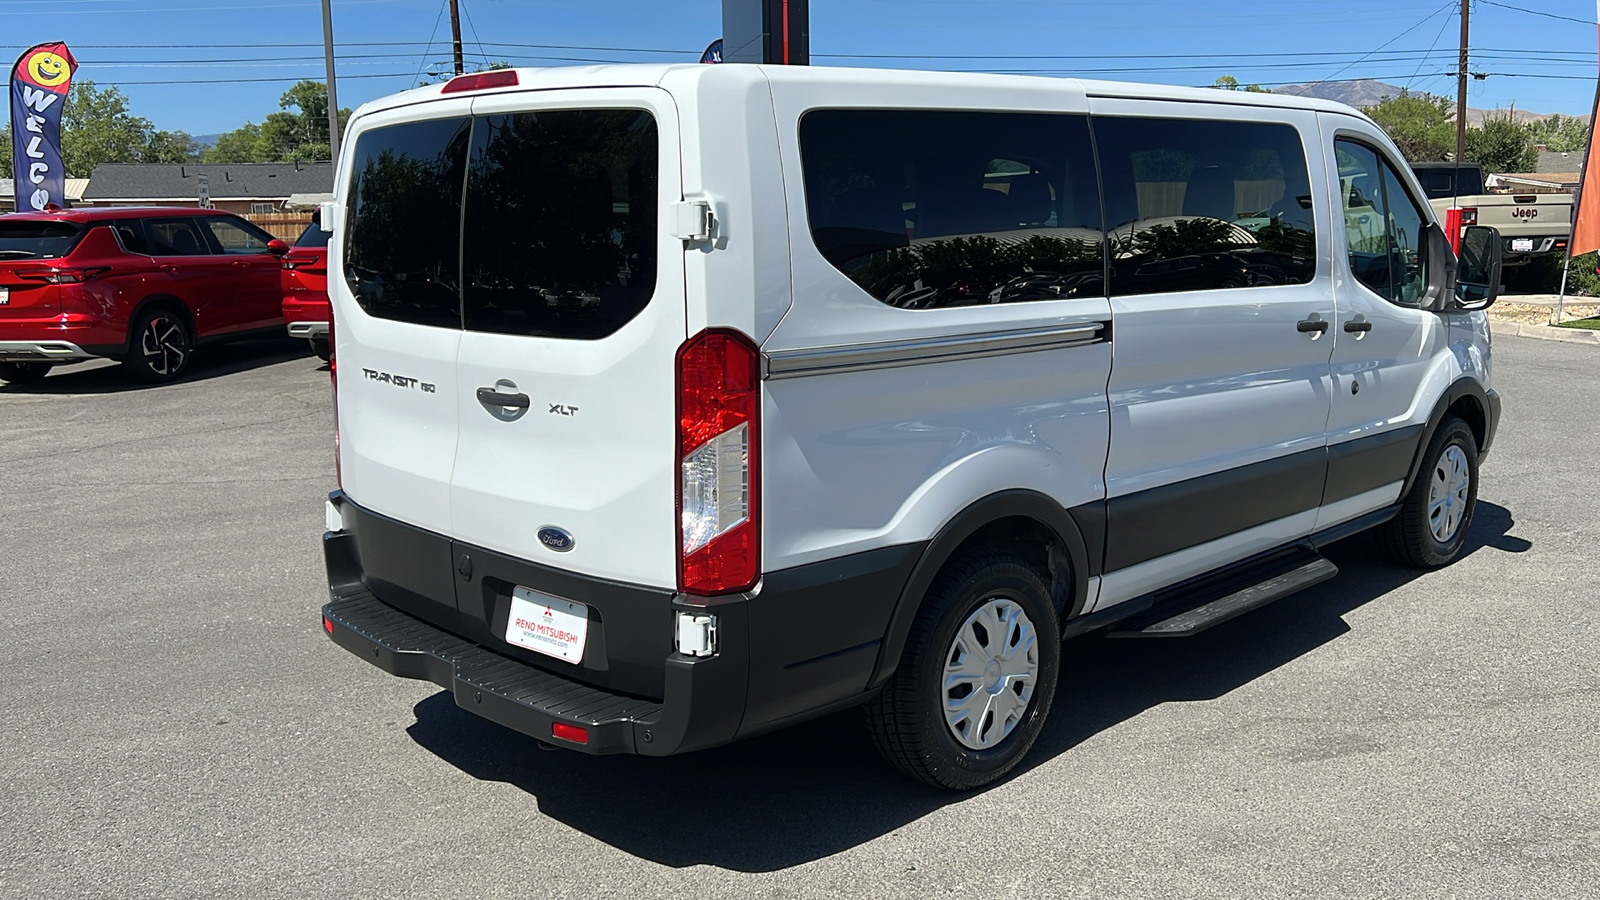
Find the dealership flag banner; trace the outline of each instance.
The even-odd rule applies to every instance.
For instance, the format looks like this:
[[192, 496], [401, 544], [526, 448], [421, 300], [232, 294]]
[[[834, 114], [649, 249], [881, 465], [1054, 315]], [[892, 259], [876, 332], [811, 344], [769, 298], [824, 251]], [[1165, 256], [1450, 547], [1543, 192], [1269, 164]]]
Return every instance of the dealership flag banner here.
[[10, 83], [12, 135], [17, 210], [42, 210], [52, 205], [65, 206], [65, 172], [60, 153], [60, 128], [62, 112], [77, 64], [64, 42], [53, 42], [34, 46], [21, 54], [12, 71]]

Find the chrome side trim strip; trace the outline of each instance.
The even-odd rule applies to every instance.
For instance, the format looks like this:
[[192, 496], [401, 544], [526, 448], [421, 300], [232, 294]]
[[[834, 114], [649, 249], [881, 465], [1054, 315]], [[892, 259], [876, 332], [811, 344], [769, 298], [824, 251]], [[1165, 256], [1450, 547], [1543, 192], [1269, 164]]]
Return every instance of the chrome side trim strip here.
[[1065, 326], [896, 341], [853, 344], [764, 352], [762, 359], [762, 378], [770, 380], [830, 373], [859, 371], [1074, 347], [1105, 342], [1110, 339], [1110, 322], [1084, 322]]

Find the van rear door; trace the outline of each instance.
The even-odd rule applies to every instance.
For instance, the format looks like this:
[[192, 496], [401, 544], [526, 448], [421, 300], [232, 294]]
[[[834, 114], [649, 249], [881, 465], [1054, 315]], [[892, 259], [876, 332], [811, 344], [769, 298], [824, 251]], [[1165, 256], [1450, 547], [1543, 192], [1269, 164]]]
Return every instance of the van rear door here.
[[463, 251], [463, 332], [453, 401], [460, 422], [451, 503], [454, 536], [463, 542], [577, 573], [644, 586], [671, 588], [676, 580], [674, 371], [676, 352], [686, 337], [682, 243], [672, 236], [667, 217], [681, 194], [677, 110], [666, 91], [640, 87], [501, 94], [479, 98], [474, 105], [475, 127], [468, 166]]
[[461, 192], [471, 131], [470, 100], [429, 103], [421, 120], [416, 106], [363, 116], [356, 129], [354, 150], [345, 156], [345, 233], [332, 242], [329, 293], [333, 304], [337, 339], [341, 485], [352, 500], [368, 509], [437, 533], [450, 534], [450, 480], [456, 452], [457, 355], [461, 338], [459, 283]]

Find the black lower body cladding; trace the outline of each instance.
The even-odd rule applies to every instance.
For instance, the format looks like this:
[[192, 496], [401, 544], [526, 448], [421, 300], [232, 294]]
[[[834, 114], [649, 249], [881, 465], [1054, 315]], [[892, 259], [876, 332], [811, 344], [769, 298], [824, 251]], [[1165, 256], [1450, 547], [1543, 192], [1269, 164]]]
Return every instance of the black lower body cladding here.
[[[332, 601], [323, 610], [333, 641], [393, 675], [432, 681], [453, 692], [459, 706], [516, 730], [584, 752], [662, 755], [710, 747], [863, 700], [893, 606], [924, 546], [907, 544], [766, 574], [758, 592], [714, 601], [581, 576], [467, 545], [373, 513], [335, 493], [346, 530], [323, 535]], [[582, 664], [574, 665], [509, 644], [503, 639], [512, 590], [518, 585], [590, 606], [589, 631]], [[718, 620], [718, 653], [700, 659], [674, 651], [674, 616], [680, 610], [714, 613]], [[584, 729], [587, 744], [560, 740], [552, 730], [559, 722]]]

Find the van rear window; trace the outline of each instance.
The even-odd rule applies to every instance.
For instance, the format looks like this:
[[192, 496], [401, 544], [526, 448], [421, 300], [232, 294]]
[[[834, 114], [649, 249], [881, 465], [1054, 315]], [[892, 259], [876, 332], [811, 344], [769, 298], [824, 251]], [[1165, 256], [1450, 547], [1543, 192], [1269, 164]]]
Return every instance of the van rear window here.
[[460, 328], [459, 257], [460, 248], [461, 194], [471, 126], [470, 119], [458, 118], [416, 122], [369, 130], [359, 137], [353, 159], [344, 276], [358, 304], [371, 316], [430, 326]]
[[59, 258], [71, 252], [86, 231], [84, 226], [72, 222], [40, 220], [26, 220], [6, 221], [0, 220], [0, 259]]
[[468, 330], [569, 339], [596, 339], [615, 332], [645, 308], [655, 290], [657, 271], [659, 137], [654, 116], [640, 109], [545, 110], [476, 119], [468, 177], [464, 248], [464, 324]]

